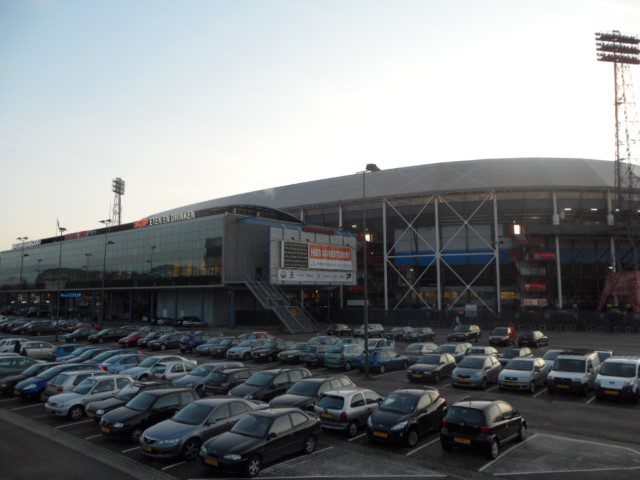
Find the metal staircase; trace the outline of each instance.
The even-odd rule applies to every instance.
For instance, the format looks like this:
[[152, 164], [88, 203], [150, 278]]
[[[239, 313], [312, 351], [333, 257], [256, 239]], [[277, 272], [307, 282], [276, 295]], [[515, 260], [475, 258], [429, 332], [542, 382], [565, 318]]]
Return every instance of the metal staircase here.
[[248, 277], [243, 281], [264, 308], [273, 311], [291, 334], [302, 333], [312, 333], [317, 332], [317, 325], [310, 314], [296, 301], [290, 301], [285, 292], [278, 286], [262, 280], [253, 280]]

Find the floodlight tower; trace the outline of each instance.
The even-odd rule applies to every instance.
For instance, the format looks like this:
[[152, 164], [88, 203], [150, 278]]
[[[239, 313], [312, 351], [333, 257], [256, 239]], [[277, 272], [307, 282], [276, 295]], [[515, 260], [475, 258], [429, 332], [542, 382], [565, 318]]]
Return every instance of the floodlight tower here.
[[125, 182], [121, 177], [116, 177], [112, 182], [112, 190], [114, 193], [114, 199], [111, 222], [115, 225], [121, 225], [122, 207], [121, 198], [125, 192]]
[[[640, 226], [640, 134], [634, 99], [630, 65], [640, 65], [640, 36], [621, 34], [618, 30], [596, 33], [597, 61], [613, 63], [616, 149], [614, 170], [615, 188], [615, 220], [620, 234], [628, 240], [633, 260], [633, 271], [638, 271]], [[624, 268], [620, 259], [625, 255], [619, 248], [615, 248], [619, 257], [613, 262], [619, 271]]]

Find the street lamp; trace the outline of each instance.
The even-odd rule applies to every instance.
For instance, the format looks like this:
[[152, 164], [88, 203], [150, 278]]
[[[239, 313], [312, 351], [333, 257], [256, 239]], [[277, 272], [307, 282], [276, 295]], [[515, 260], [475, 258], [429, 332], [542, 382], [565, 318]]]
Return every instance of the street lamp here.
[[105, 238], [103, 260], [102, 279], [101, 296], [101, 306], [100, 325], [101, 329], [104, 321], [105, 309], [105, 287], [106, 265], [107, 245], [113, 245], [113, 242], [108, 240], [108, 236], [111, 223], [111, 219], [100, 220], [100, 222], [106, 226]]
[[58, 225], [57, 227], [60, 236], [59, 241], [59, 261], [58, 265], [57, 298], [57, 309], [56, 316], [57, 320], [56, 325], [55, 340], [58, 341], [58, 334], [60, 318], [61, 291], [61, 278], [62, 276], [61, 271], [62, 251], [63, 233], [67, 231], [67, 229]]
[[368, 270], [367, 266], [368, 262], [367, 253], [367, 243], [370, 238], [367, 234], [366, 225], [366, 180], [365, 182], [367, 172], [379, 172], [380, 168], [376, 165], [372, 163], [366, 165], [365, 169], [362, 173], [362, 231], [363, 253], [363, 260], [364, 266], [363, 271], [364, 279], [363, 284], [364, 306], [363, 310], [364, 322], [365, 373], [365, 377], [369, 379], [369, 352], [368, 341], [369, 337], [368, 326]]

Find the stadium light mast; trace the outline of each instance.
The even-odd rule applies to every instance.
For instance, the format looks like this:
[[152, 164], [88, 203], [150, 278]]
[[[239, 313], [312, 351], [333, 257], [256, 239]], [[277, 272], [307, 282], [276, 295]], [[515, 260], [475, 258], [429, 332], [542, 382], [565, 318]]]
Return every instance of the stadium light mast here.
[[111, 223], [115, 225], [121, 225], [122, 209], [122, 197], [125, 193], [125, 182], [121, 177], [116, 177], [112, 182], [112, 191], [114, 194], [114, 199]]
[[[640, 222], [638, 194], [640, 194], [640, 156], [638, 152], [640, 141], [630, 66], [640, 64], [640, 36], [623, 34], [616, 30], [596, 33], [597, 60], [601, 62], [612, 63], [614, 76], [615, 136], [616, 136], [614, 173], [617, 217], [614, 215], [619, 231], [623, 231], [632, 249], [633, 261], [633, 271], [637, 272], [639, 268], [638, 241], [638, 226]], [[612, 259], [612, 264], [620, 271], [622, 267], [620, 260], [622, 256], [620, 248], [615, 248], [619, 259]]]

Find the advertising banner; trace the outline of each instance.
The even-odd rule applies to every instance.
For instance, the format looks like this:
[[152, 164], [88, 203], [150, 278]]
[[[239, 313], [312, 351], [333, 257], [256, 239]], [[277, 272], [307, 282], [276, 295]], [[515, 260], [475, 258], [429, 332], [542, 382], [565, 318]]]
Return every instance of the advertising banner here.
[[277, 283], [303, 285], [301, 284], [316, 285], [356, 285], [356, 280], [355, 275], [351, 272], [313, 270], [299, 269], [284, 269], [280, 268], [277, 274]]
[[309, 247], [309, 268], [314, 269], [339, 270], [348, 271], [352, 271], [353, 249], [348, 247], [328, 245], [311, 244]]

